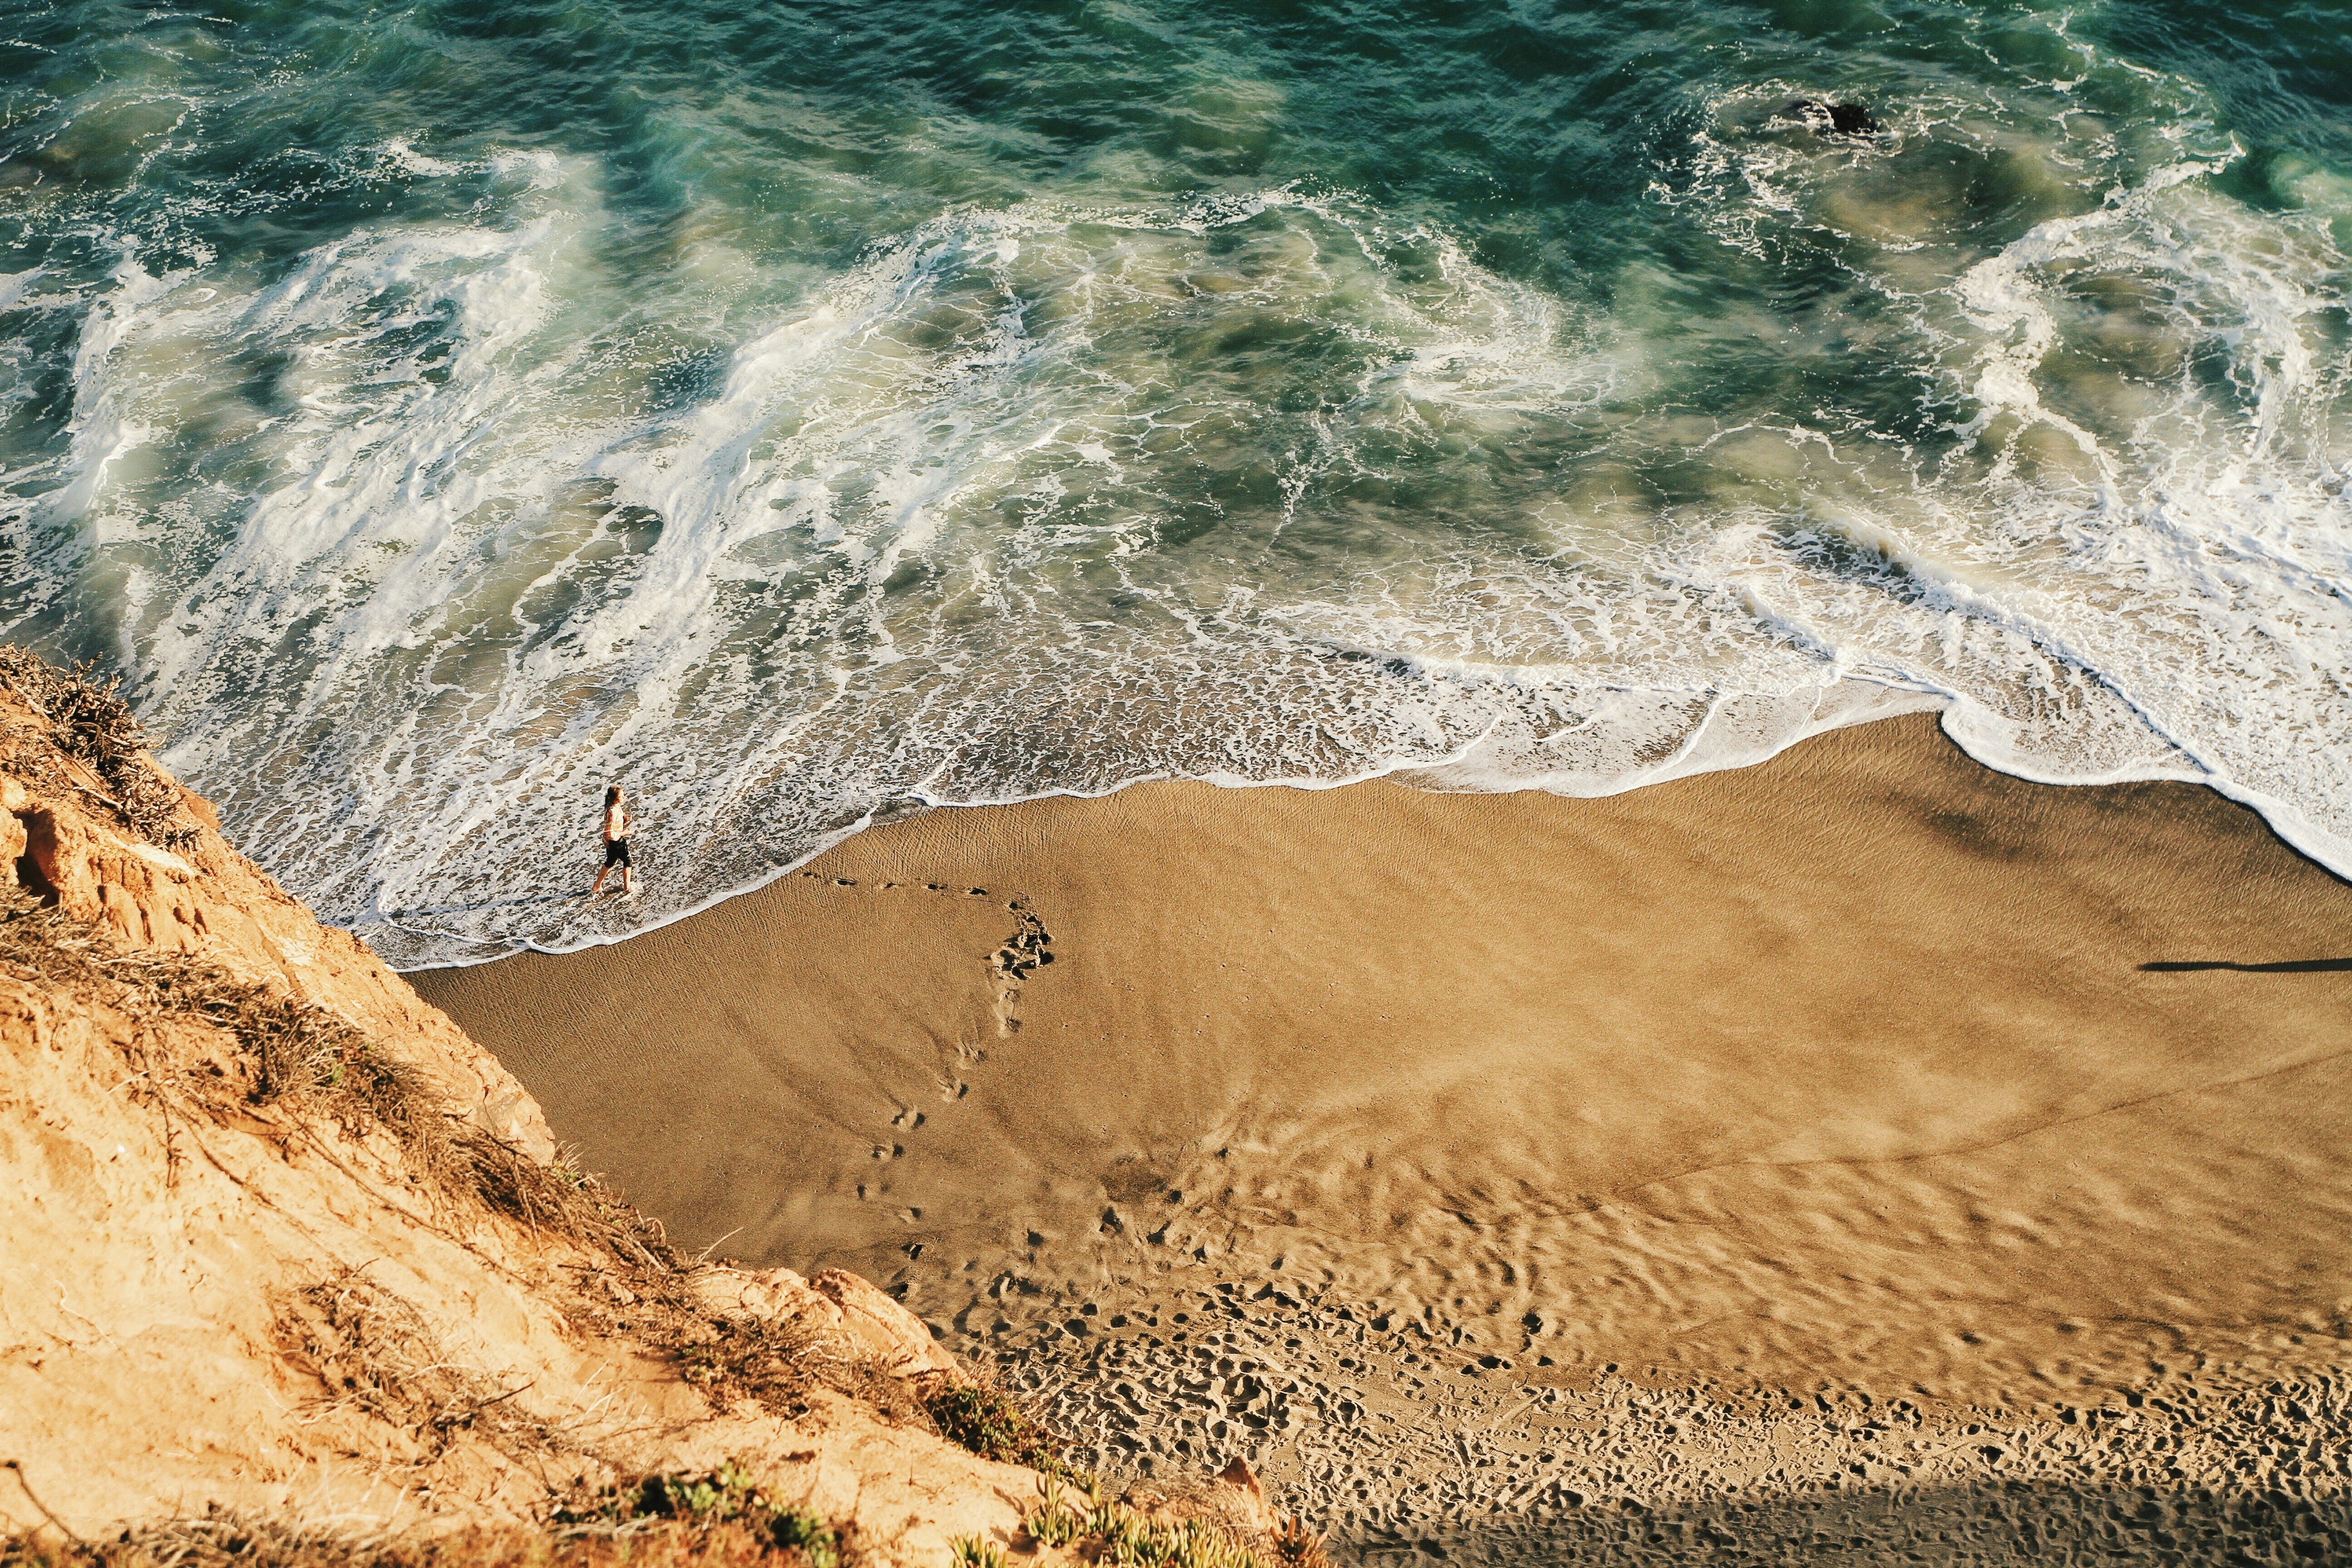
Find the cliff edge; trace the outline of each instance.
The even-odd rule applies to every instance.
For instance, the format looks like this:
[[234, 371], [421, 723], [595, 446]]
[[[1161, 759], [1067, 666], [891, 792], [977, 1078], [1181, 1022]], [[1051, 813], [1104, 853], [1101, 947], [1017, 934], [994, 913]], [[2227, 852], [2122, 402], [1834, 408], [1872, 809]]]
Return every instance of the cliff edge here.
[[[676, 1257], [653, 1223], [562, 1160], [537, 1104], [501, 1067], [348, 933], [328, 929], [224, 839], [210, 809], [156, 766], [114, 690], [0, 647], [0, 1531], [16, 1554], [137, 1542], [160, 1521], [269, 1521], [281, 1538], [387, 1541], [499, 1527], [626, 1530], [642, 1514], [683, 1518], [748, 1497], [758, 1502], [761, 1553], [792, 1547], [812, 1561], [935, 1564], [987, 1558], [1020, 1534], [1036, 1502], [1050, 1452], [1009, 1402], [971, 1380], [909, 1312], [855, 1275], [743, 1271]], [[1240, 1526], [1270, 1524], [1255, 1498], [1223, 1488]]]

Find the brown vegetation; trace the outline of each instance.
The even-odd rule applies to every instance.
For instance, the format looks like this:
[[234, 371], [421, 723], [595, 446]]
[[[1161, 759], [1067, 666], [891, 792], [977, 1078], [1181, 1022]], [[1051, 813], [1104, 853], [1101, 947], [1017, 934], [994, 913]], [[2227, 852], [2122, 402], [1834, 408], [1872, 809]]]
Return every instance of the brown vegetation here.
[[[496, 1213], [613, 1255], [624, 1264], [662, 1272], [676, 1267], [658, 1225], [567, 1164], [541, 1163], [510, 1142], [442, 1110], [443, 1093], [413, 1064], [373, 1042], [344, 1017], [186, 953], [132, 949], [20, 888], [0, 888], [0, 968], [37, 985], [86, 987], [141, 1024], [129, 1056], [138, 1099], [166, 1112], [217, 1119], [240, 1108], [278, 1107], [301, 1124], [324, 1119], [357, 1140], [379, 1130], [392, 1137], [413, 1180], [446, 1195], [478, 1200]], [[189, 1048], [190, 1036], [157, 1026], [192, 1024], [224, 1035], [240, 1049], [230, 1061]]]
[[39, 767], [40, 748], [8, 747], [12, 769], [34, 783], [75, 790], [101, 803], [144, 840], [167, 849], [180, 849], [195, 841], [202, 831], [186, 808], [181, 790], [153, 763], [142, 728], [120, 692], [121, 677], [100, 679], [93, 663], [61, 671], [22, 647], [0, 644], [0, 680], [52, 727], [52, 735], [64, 751], [96, 773], [110, 794], [74, 784], [58, 770]]
[[572, 1446], [558, 1427], [512, 1403], [527, 1384], [502, 1388], [447, 1353], [415, 1304], [353, 1270], [344, 1268], [332, 1277], [281, 1295], [277, 1329], [279, 1347], [289, 1363], [311, 1374], [329, 1393], [307, 1405], [301, 1415], [312, 1420], [347, 1410], [355, 1410], [417, 1438], [417, 1452], [405, 1464], [417, 1469], [439, 1458], [459, 1434], [471, 1434], [516, 1457], [562, 1453]]
[[344, 1532], [223, 1511], [133, 1527], [100, 1542], [66, 1534], [59, 1539], [0, 1538], [0, 1568], [847, 1568], [857, 1561], [853, 1530], [772, 1499], [742, 1470], [730, 1464], [702, 1474], [656, 1474], [579, 1492], [538, 1528], [467, 1528], [436, 1537]]
[[474, 1528], [434, 1539], [404, 1535], [348, 1537], [327, 1531], [308, 1531], [267, 1520], [224, 1515], [153, 1524], [101, 1543], [53, 1545], [23, 1540], [0, 1541], [0, 1568], [823, 1568], [822, 1563], [740, 1525], [656, 1521], [634, 1530]]
[[[296, 1137], [326, 1121], [353, 1140], [389, 1134], [412, 1181], [446, 1200], [471, 1204], [605, 1258], [595, 1294], [573, 1310], [603, 1332], [622, 1328], [668, 1353], [683, 1377], [721, 1409], [746, 1400], [783, 1417], [804, 1413], [810, 1390], [824, 1386], [865, 1401], [890, 1420], [936, 1431], [985, 1458], [1058, 1468], [1052, 1436], [999, 1390], [932, 1379], [929, 1390], [913, 1390], [870, 1357], [847, 1353], [800, 1320], [715, 1315], [688, 1287], [695, 1264], [676, 1255], [655, 1221], [566, 1162], [546, 1163], [441, 1108], [432, 1084], [339, 1016], [185, 954], [133, 950], [19, 889], [0, 889], [0, 970], [46, 986], [85, 986], [141, 1024], [127, 1055], [131, 1098], [185, 1121], [219, 1121], [274, 1107]], [[561, 1453], [560, 1436], [536, 1419], [496, 1411], [516, 1391], [496, 1392], [439, 1355], [413, 1306], [348, 1268], [285, 1293], [279, 1326], [288, 1356], [338, 1393], [310, 1413], [353, 1407], [415, 1431], [432, 1458], [458, 1428]], [[226, 1058], [194, 1043], [224, 1037], [239, 1048]], [[174, 1022], [203, 1026], [195, 1033], [159, 1026]]]

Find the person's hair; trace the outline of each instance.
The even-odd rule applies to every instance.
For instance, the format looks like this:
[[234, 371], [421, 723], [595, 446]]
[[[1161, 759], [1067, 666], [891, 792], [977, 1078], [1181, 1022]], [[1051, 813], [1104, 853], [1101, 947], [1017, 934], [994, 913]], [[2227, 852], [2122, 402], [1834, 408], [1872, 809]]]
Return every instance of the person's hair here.
[[621, 801], [623, 791], [619, 784], [609, 784], [606, 791], [604, 804], [608, 810]]

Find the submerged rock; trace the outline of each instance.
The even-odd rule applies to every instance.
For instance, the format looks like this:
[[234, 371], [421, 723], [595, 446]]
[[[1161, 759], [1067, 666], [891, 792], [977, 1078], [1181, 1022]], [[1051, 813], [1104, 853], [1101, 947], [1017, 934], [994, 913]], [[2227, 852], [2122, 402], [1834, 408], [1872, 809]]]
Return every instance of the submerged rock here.
[[1865, 108], [1858, 104], [1832, 102], [1817, 99], [1800, 99], [1791, 101], [1775, 115], [1775, 119], [1798, 121], [1819, 132], [1830, 134], [1864, 136], [1878, 134], [1884, 128]]

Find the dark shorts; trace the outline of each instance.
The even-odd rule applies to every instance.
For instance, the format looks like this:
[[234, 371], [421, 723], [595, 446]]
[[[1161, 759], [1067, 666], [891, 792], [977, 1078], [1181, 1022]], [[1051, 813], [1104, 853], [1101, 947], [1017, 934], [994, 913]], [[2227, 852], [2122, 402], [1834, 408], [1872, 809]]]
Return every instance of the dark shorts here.
[[609, 868], [616, 865], [625, 868], [631, 867], [631, 862], [628, 839], [623, 838], [605, 841], [604, 867]]

